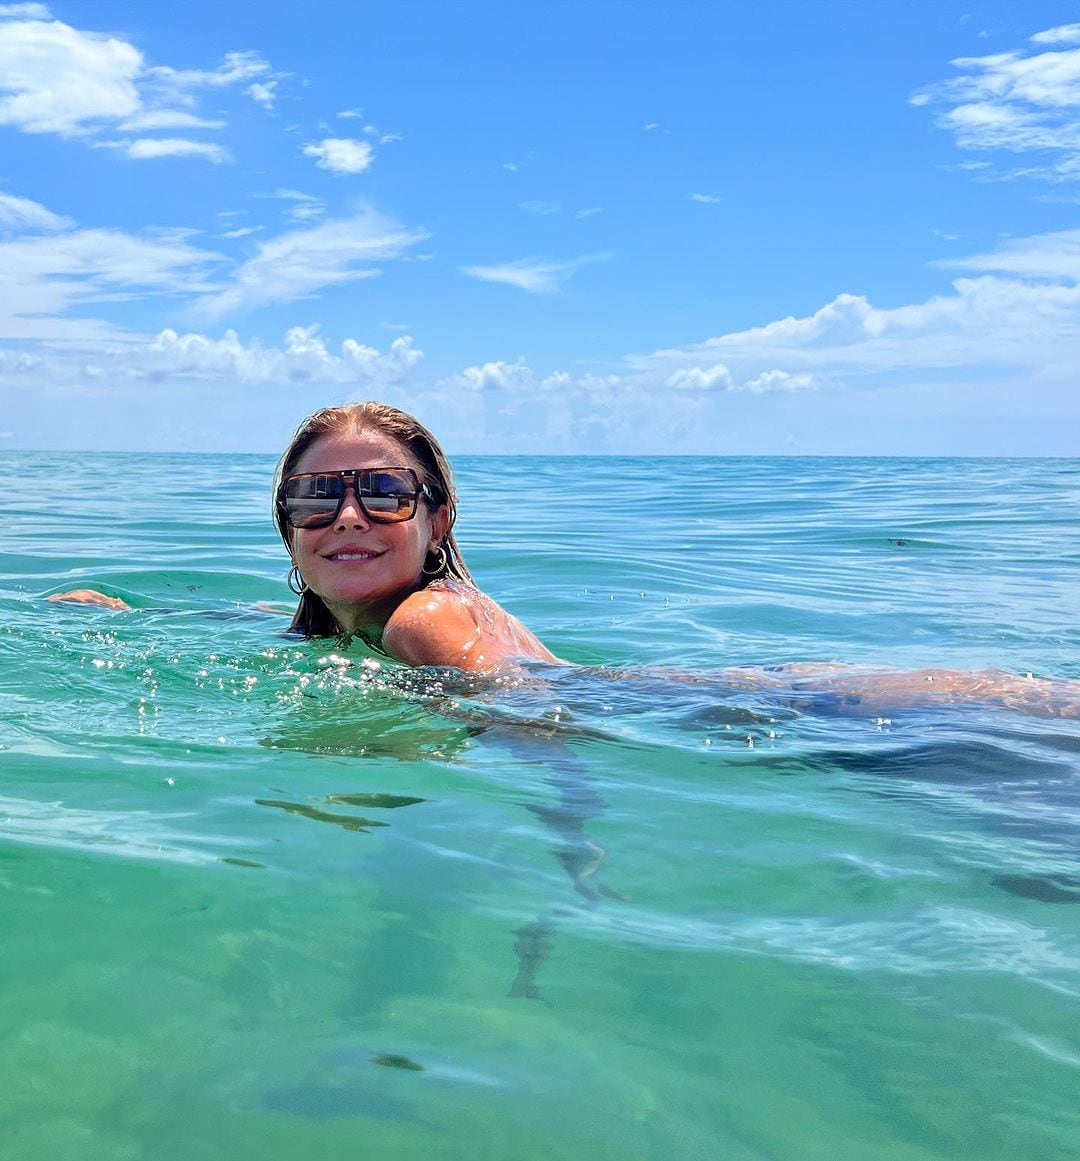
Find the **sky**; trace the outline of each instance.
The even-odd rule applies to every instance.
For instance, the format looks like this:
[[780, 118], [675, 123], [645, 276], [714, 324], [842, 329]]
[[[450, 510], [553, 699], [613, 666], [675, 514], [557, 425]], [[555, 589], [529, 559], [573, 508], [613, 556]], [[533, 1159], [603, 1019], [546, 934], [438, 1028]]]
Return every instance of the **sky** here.
[[278, 452], [306, 413], [344, 400], [378, 398], [416, 413], [454, 454], [1080, 455], [1080, 25], [1075, 2], [604, 0], [187, 1], [179, 5], [113, 0], [0, 3], [0, 450]]

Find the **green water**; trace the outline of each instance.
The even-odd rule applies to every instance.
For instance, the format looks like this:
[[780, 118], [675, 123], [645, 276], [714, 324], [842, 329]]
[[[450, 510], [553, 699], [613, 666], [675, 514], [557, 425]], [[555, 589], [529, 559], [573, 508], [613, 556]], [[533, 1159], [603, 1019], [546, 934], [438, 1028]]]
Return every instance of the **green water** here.
[[[463, 549], [480, 582], [579, 668], [540, 669], [518, 686], [393, 670], [355, 646], [284, 639], [282, 619], [250, 611], [257, 601], [286, 601], [284, 556], [266, 517], [270, 461], [259, 458], [85, 456], [74, 463], [45, 455], [0, 455], [0, 609], [0, 893], [5, 921], [0, 1099], [5, 1155], [14, 1158], [792, 1158], [1070, 1158], [1080, 1153], [1080, 726], [980, 705], [874, 713], [813, 711], [715, 675], [726, 666], [803, 659], [1004, 669], [1077, 678], [1080, 465], [1072, 461], [474, 460], [461, 463]], [[100, 586], [138, 606], [129, 614], [43, 603], [49, 591]]]

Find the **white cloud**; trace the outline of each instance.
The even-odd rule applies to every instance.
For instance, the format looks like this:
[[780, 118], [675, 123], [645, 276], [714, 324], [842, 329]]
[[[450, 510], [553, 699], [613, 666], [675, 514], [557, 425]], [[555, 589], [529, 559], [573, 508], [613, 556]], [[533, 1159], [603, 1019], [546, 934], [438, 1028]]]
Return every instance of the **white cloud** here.
[[322, 201], [317, 196], [293, 189], [280, 187], [271, 193], [267, 194], [258, 194], [254, 196], [302, 202], [317, 202]]
[[1057, 280], [1080, 282], [1080, 229], [1006, 240], [994, 251], [965, 258], [945, 260], [937, 264], [945, 267], [983, 272], [1006, 273], [1024, 278]]
[[354, 174], [361, 173], [369, 167], [373, 159], [373, 151], [371, 145], [367, 142], [354, 139], [326, 138], [319, 142], [306, 144], [302, 149], [302, 153], [306, 156], [315, 158], [317, 167], [339, 174]]
[[141, 132], [171, 129], [218, 129], [224, 127], [225, 122], [220, 120], [208, 120], [184, 111], [159, 109], [140, 112], [118, 124], [116, 128], [122, 132]]
[[[539, 377], [526, 363], [522, 356], [513, 362], [497, 360], [471, 366], [441, 380], [435, 385], [438, 390], [460, 391], [469, 394], [492, 392], [503, 392], [523, 397], [549, 393], [554, 389], [565, 391], [588, 391], [594, 380], [589, 376], [576, 381], [567, 372], [557, 371]], [[613, 377], [612, 382], [617, 382], [619, 377]]]
[[52, 17], [47, 7], [39, 3], [27, 2], [0, 5], [0, 19], [48, 20]]
[[1033, 43], [1040, 44], [1080, 43], [1080, 23], [1072, 23], [1045, 30], [1035, 34], [1030, 38]]
[[586, 219], [602, 212], [602, 207], [595, 206], [581, 209], [574, 212], [575, 218], [582, 220]]
[[705, 204], [720, 204], [721, 199], [714, 195], [691, 192], [689, 195], [690, 200]]
[[789, 390], [822, 385], [885, 386], [903, 382], [930, 382], [944, 373], [967, 375], [1021, 375], [1026, 383], [1049, 378], [1072, 382], [1080, 359], [1080, 230], [1007, 241], [994, 251], [946, 263], [982, 274], [954, 281], [951, 292], [921, 302], [888, 309], [875, 307], [864, 297], [844, 293], [808, 317], [782, 319], [762, 326], [626, 360], [632, 374], [654, 381], [662, 376], [669, 385], [703, 386], [714, 373], [717, 385], [725, 385], [725, 374], [747, 391]]
[[994, 250], [984, 254], [974, 254], [969, 258], [952, 258], [939, 261], [936, 265], [948, 268], [999, 274], [1014, 274], [1023, 279], [1042, 279], [1065, 282], [1080, 282], [1080, 230], [1061, 230], [1055, 233], [1043, 233], [1030, 238], [1009, 238]]
[[536, 294], [552, 294], [557, 292], [561, 285], [565, 281], [584, 265], [610, 258], [610, 254], [603, 253], [583, 256], [569, 261], [555, 262], [530, 257], [499, 265], [462, 267], [462, 273], [481, 280], [505, 284]]
[[508, 162], [502, 165], [503, 170], [513, 173], [518, 173], [519, 167], [516, 163]]
[[[979, 57], [958, 58], [951, 63], [963, 74], [930, 86], [913, 95], [911, 104], [938, 106], [937, 123], [954, 134], [960, 149], [1020, 153], [1037, 153], [1048, 159], [1007, 173], [1012, 177], [1036, 177], [1058, 181], [1080, 179], [1080, 47], [1041, 51], [1016, 50]], [[1029, 38], [1036, 46], [1080, 44], [1080, 25], [1072, 24], [1046, 30]]]
[[531, 370], [520, 357], [515, 363], [495, 361], [466, 368], [456, 376], [456, 382], [467, 390], [478, 391], [501, 389], [521, 390], [533, 387], [535, 380]]
[[351, 119], [361, 119], [364, 115], [362, 109], [357, 108], [355, 109], [344, 110], [337, 113], [336, 116], [340, 118]]
[[341, 344], [340, 354], [332, 353], [318, 333], [318, 326], [295, 327], [287, 331], [283, 348], [265, 348], [256, 341], [245, 346], [234, 331], [227, 331], [223, 338], [215, 340], [197, 333], [179, 334], [172, 330], [162, 331], [149, 346], [137, 352], [130, 362], [132, 376], [157, 379], [188, 378], [247, 383], [279, 383], [300, 380], [325, 383], [398, 382], [407, 377], [423, 356], [407, 335], [394, 340], [385, 354], [349, 338]]
[[308, 222], [322, 216], [326, 208], [325, 202], [321, 198], [295, 189], [280, 187], [271, 193], [254, 194], [256, 197], [282, 200], [295, 203], [290, 209], [289, 214], [290, 219], [296, 222]]
[[271, 67], [257, 51], [233, 51], [225, 54], [222, 64], [213, 70], [180, 70], [165, 66], [157, 66], [147, 70], [147, 76], [157, 84], [175, 91], [202, 88], [223, 88], [271, 73]]
[[303, 202], [293, 206], [289, 213], [290, 219], [296, 222], [307, 222], [312, 221], [320, 217], [325, 213], [326, 207], [323, 202], [311, 203]]
[[72, 220], [54, 213], [38, 203], [26, 198], [0, 193], [0, 227], [22, 231], [23, 230], [59, 231], [71, 228], [74, 224]]
[[249, 227], [241, 227], [223, 233], [218, 236], [229, 239], [235, 239], [245, 237], [261, 231], [265, 228], [262, 225]]
[[407, 380], [423, 357], [409, 336], [396, 337], [385, 352], [348, 338], [335, 354], [318, 334], [318, 326], [290, 328], [281, 347], [265, 347], [256, 340], [244, 344], [235, 331], [229, 330], [220, 338], [166, 329], [155, 336], [134, 336], [122, 344], [103, 343], [91, 352], [52, 350], [35, 352], [0, 350], [0, 387], [95, 385], [105, 377], [112, 389], [127, 385], [198, 382], [230, 387], [304, 382], [349, 386], [357, 392], [401, 383]]
[[808, 374], [791, 374], [782, 370], [772, 370], [763, 372], [735, 389], [758, 393], [815, 389], [822, 385]]
[[55, 133], [65, 136], [87, 135], [97, 131], [101, 123], [125, 118], [140, 112], [141, 100], [135, 81], [144, 68], [142, 54], [130, 44], [106, 35], [79, 30], [36, 13], [0, 23], [0, 122], [30, 133]]
[[264, 83], [257, 82], [250, 85], [246, 91], [253, 101], [265, 108], [272, 108], [276, 98], [277, 80], [272, 80]]
[[202, 295], [213, 289], [205, 271], [222, 261], [219, 255], [192, 247], [182, 232], [159, 231], [148, 235], [133, 235], [114, 230], [78, 230], [0, 242], [0, 340], [95, 341], [110, 337], [126, 337], [127, 333], [102, 320], [85, 317], [66, 317], [68, 312], [92, 306], [154, 295]]
[[[376, 264], [401, 257], [407, 248], [428, 237], [423, 231], [410, 230], [370, 210], [311, 228], [290, 231], [260, 243], [254, 256], [230, 269], [223, 255], [193, 247], [185, 230], [158, 230], [135, 236], [116, 230], [73, 230], [69, 221], [28, 199], [0, 194], [0, 222], [22, 230], [50, 230], [51, 234], [0, 239], [0, 340], [96, 341], [110, 337], [129, 339], [133, 336], [103, 320], [86, 317], [88, 307], [160, 294], [194, 300], [194, 311], [213, 318], [235, 311], [312, 296], [323, 288], [377, 274]], [[248, 227], [228, 232], [228, 237], [246, 237], [262, 227]]]
[[820, 386], [810, 375], [804, 374], [793, 375], [778, 369], [764, 371], [744, 382], [736, 382], [725, 364], [715, 364], [709, 367], [693, 366], [676, 370], [666, 380], [664, 385], [675, 390], [704, 392], [723, 391], [735, 392], [746, 391], [757, 394], [780, 391], [789, 391], [812, 388]]
[[200, 300], [197, 305], [199, 314], [214, 318], [236, 311], [308, 297], [327, 287], [376, 275], [374, 264], [399, 258], [407, 248], [429, 236], [424, 231], [406, 228], [372, 210], [367, 210], [348, 218], [329, 220], [313, 228], [293, 231], [262, 242], [256, 255], [244, 263], [234, 272], [225, 288]]
[[[178, 70], [165, 66], [147, 67], [142, 53], [133, 45], [113, 35], [77, 29], [51, 17], [43, 5], [17, 4], [0, 7], [0, 122], [28, 133], [50, 133], [70, 138], [95, 138], [106, 132], [139, 133], [173, 129], [190, 130], [221, 129], [223, 120], [202, 118], [192, 111], [198, 88], [219, 89], [258, 76], [262, 80], [250, 86], [247, 92], [266, 106], [271, 102], [278, 79], [269, 79], [270, 65], [255, 52], [230, 53], [214, 71]], [[199, 155], [219, 163], [229, 158], [223, 147], [176, 138], [139, 140], [94, 141], [137, 159]]]
[[166, 157], [177, 157], [194, 156], [203, 157], [216, 164], [221, 164], [231, 161], [231, 157], [227, 150], [219, 145], [180, 138], [142, 138], [129, 141], [98, 143], [103, 147], [117, 149], [134, 160], [151, 160]]
[[672, 373], [666, 381], [666, 386], [678, 389], [701, 390], [730, 389], [734, 384], [729, 370], [724, 364], [716, 364], [710, 367], [696, 367], [682, 368]]

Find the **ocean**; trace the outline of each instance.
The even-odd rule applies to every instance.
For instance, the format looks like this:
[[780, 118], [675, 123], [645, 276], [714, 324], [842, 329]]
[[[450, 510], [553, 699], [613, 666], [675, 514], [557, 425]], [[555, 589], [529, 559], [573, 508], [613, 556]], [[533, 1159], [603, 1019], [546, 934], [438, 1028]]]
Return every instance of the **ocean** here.
[[[751, 667], [805, 660], [907, 668], [934, 666], [1080, 679], [1080, 460], [459, 458], [460, 542], [477, 581], [574, 666], [536, 668], [518, 682], [397, 668], [355, 642], [295, 640], [262, 601], [288, 608], [287, 559], [268, 518], [272, 457], [0, 453], [0, 892], [4, 922], [0, 1112], [5, 1158], [92, 1161], [343, 1158], [548, 1161], [1065, 1159], [1080, 1156], [1080, 723], [981, 703], [878, 709], [791, 700], [754, 684]], [[91, 586], [126, 599], [134, 612], [45, 603], [48, 593]]]

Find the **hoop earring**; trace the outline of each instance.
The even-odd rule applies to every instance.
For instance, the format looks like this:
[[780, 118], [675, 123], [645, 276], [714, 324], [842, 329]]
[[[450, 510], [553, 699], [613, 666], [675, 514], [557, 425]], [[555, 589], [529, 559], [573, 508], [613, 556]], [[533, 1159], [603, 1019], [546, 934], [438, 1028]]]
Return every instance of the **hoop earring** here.
[[437, 562], [434, 568], [429, 569], [427, 566], [427, 557], [425, 557], [425, 562], [421, 569], [422, 575], [429, 577], [439, 577], [445, 574], [448, 567], [449, 561], [447, 551], [443, 545], [439, 545], [435, 552]]
[[298, 566], [294, 564], [288, 575], [287, 582], [288, 587], [296, 596], [301, 596], [306, 592], [308, 588], [307, 584], [299, 570]]

